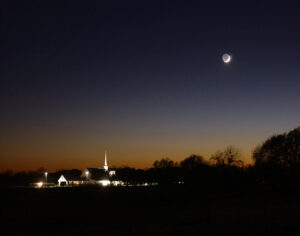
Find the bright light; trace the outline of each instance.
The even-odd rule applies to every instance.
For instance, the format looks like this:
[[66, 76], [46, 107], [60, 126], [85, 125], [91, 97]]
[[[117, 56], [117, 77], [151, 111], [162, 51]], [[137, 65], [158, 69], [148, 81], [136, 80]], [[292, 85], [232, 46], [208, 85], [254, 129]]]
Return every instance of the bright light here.
[[123, 186], [124, 184], [124, 182], [122, 181], [114, 180], [116, 181], [112, 181], [112, 184], [115, 186]]
[[108, 180], [100, 180], [99, 183], [103, 186], [108, 186], [111, 182]]
[[43, 186], [43, 182], [38, 182], [37, 185], [38, 187], [42, 187]]
[[85, 175], [88, 176], [89, 172], [87, 171], [86, 170]]
[[46, 172], [44, 173], [47, 178], [48, 173], [49, 172]]
[[228, 64], [228, 62], [229, 64], [232, 59], [232, 56], [226, 53], [224, 54], [223, 54], [222, 58], [224, 63]]

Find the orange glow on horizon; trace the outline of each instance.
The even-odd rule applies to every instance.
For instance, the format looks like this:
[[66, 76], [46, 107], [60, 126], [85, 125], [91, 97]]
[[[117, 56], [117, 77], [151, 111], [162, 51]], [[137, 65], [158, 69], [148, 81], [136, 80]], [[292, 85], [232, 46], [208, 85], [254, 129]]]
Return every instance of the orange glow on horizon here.
[[[44, 158], [39, 159], [27, 157], [25, 158], [13, 158], [13, 157], [5, 159], [1, 157], [1, 163], [0, 172], [2, 172], [10, 170], [14, 172], [25, 171], [34, 171], [40, 168], [43, 168], [48, 171], [52, 172], [63, 169], [77, 169], [82, 170], [88, 167], [103, 167], [104, 159], [104, 154], [101, 158], [100, 154], [97, 158], [94, 157], [82, 159], [80, 158], [76, 158], [72, 159], [71, 157], [54, 159], [54, 158], [49, 161], [47, 157], [46, 161]], [[144, 169], [151, 168], [154, 162], [163, 158], [169, 158], [175, 162], [179, 163], [193, 153], [186, 155], [174, 156], [168, 155], [162, 155], [155, 158], [148, 157], [144, 159], [138, 157], [134, 157], [130, 155], [124, 155], [123, 158], [116, 158], [114, 155], [108, 156], [108, 167], [128, 167], [140, 169]], [[247, 165], [252, 163], [251, 159], [251, 155], [243, 157], [244, 164]], [[209, 155], [203, 155], [206, 161], [211, 154]], [[10, 161], [10, 160], [18, 159], [15, 161]]]

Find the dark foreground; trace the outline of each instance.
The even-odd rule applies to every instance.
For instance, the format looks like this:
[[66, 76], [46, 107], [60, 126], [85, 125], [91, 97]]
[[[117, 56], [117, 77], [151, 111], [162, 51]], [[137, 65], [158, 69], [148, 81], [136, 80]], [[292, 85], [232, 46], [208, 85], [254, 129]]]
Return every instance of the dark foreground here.
[[299, 191], [267, 191], [261, 190], [231, 193], [207, 191], [197, 191], [180, 186], [162, 188], [154, 187], [104, 188], [71, 188], [49, 189], [31, 189], [18, 188], [2, 189], [1, 214], [1, 235], [300, 235], [300, 196]]

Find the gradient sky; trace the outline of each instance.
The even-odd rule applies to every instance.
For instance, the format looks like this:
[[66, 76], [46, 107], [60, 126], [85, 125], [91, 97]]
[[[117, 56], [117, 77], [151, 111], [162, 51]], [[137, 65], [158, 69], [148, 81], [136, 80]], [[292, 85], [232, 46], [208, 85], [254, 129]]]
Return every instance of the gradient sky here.
[[[5, 1], [2, 5], [1, 31], [0, 146], [0, 170], [27, 170], [42, 167], [49, 169], [99, 167], [103, 165], [104, 150], [108, 150], [109, 164], [119, 166], [126, 165], [143, 168], [150, 167], [155, 160], [167, 157], [179, 161], [194, 153], [209, 157], [212, 153], [231, 144], [241, 149], [246, 162], [251, 162], [251, 150], [272, 134], [288, 131], [299, 126], [300, 108], [300, 4], [295, 1], [218, 1], [160, 1], [83, 1], [68, 1]], [[233, 54], [233, 61], [227, 66], [222, 61], [222, 53]]]

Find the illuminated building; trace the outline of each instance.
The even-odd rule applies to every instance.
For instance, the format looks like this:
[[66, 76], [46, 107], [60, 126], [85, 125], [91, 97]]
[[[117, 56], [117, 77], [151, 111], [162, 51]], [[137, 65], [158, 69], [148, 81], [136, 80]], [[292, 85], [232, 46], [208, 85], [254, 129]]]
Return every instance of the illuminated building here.
[[[81, 177], [82, 178], [84, 178], [86, 183], [91, 184], [93, 184], [100, 183], [99, 181], [105, 181], [101, 183], [103, 186], [106, 185], [104, 186], [108, 185], [106, 181], [107, 180], [117, 174], [115, 170], [110, 170], [107, 163], [108, 163], [107, 158], [107, 153], [105, 150], [104, 164], [103, 168], [87, 168], [82, 172]], [[104, 184], [102, 184], [102, 183], [106, 183]]]
[[107, 171], [108, 171], [107, 158], [107, 153], [105, 150], [105, 155], [104, 166], [104, 170]]
[[58, 185], [60, 186], [64, 186], [68, 185], [68, 181], [66, 179], [62, 174], [58, 180]]
[[[105, 186], [120, 186], [124, 185], [124, 183], [115, 179], [116, 177], [116, 170], [109, 169], [108, 165], [107, 152], [105, 152], [104, 163], [103, 167], [97, 168], [87, 168], [82, 171], [76, 169], [68, 170], [62, 170], [55, 173], [49, 173], [47, 172], [43, 173], [43, 178], [37, 180], [37, 182], [32, 184], [33, 187], [39, 188], [43, 188], [47, 186], [50, 187], [64, 187], [78, 186], [84, 184], [89, 184]], [[43, 181], [46, 180], [46, 182]]]
[[109, 180], [104, 179], [106, 180], [100, 180], [99, 183], [103, 186], [107, 186], [111, 184], [111, 181]]

